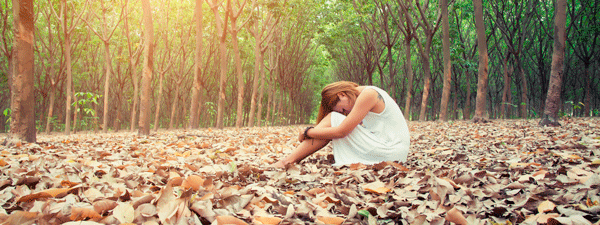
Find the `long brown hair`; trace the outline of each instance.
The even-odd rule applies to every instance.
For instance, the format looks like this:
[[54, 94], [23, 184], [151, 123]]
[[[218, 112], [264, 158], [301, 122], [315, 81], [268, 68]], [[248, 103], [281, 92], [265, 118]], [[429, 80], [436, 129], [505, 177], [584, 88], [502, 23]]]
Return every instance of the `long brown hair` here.
[[348, 81], [339, 81], [330, 84], [323, 88], [321, 94], [322, 98], [317, 119], [317, 124], [327, 115], [333, 111], [333, 107], [337, 104], [339, 100], [338, 93], [343, 92], [352, 99], [355, 100], [360, 93], [356, 88], [358, 84]]

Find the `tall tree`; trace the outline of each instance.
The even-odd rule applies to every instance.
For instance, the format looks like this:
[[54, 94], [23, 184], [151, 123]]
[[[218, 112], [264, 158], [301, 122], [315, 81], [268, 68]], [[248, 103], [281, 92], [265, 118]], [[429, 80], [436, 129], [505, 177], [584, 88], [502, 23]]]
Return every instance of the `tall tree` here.
[[411, 105], [413, 94], [414, 73], [413, 72], [411, 54], [411, 43], [413, 39], [414, 33], [414, 26], [411, 18], [409, 12], [411, 5], [404, 1], [400, 0], [396, 0], [399, 6], [399, 10], [397, 22], [398, 27], [404, 35], [405, 65], [404, 63], [405, 73], [407, 78], [406, 89], [405, 105], [404, 112], [406, 119], [410, 120], [411, 116]]
[[[51, 125], [54, 114], [54, 107], [56, 98], [56, 94], [58, 85], [58, 81], [62, 79], [63, 71], [56, 72], [55, 67], [56, 69], [55, 57], [48, 57], [48, 61], [47, 65], [45, 69], [46, 73], [44, 82], [48, 85], [49, 93], [48, 111], [46, 118], [46, 133], [50, 135], [51, 129]], [[56, 45], [63, 42], [55, 41], [55, 30], [50, 22], [52, 16], [51, 12], [55, 12], [52, 4], [49, 4], [46, 6], [52, 10], [42, 10], [45, 20], [48, 21], [47, 32], [48, 38], [44, 39], [39, 39], [42, 48], [46, 53], [46, 55], [58, 55]]]
[[149, 135], [150, 131], [151, 98], [152, 97], [151, 88], [153, 73], [154, 38], [153, 32], [154, 32], [152, 17], [152, 12], [149, 0], [142, 0], [144, 34], [144, 58], [142, 74], [142, 89], [140, 109], [139, 131], [139, 135]]
[[475, 122], [485, 122], [486, 103], [486, 99], [488, 84], [488, 61], [487, 44], [484, 20], [483, 19], [483, 9], [482, 0], [473, 0], [474, 7], [474, 11], [475, 23], [477, 34], [479, 59], [478, 74], [478, 79], [475, 116], [473, 118]]
[[[122, 19], [125, 11], [124, 9], [127, 4], [123, 4], [120, 15], [115, 23], [111, 29], [107, 17], [106, 13], [108, 10], [105, 4], [105, 0], [100, 0], [101, 8], [102, 13], [100, 20], [102, 20], [101, 25], [102, 29], [99, 33], [87, 20], [84, 20], [92, 32], [96, 34], [100, 38], [103, 43], [104, 48], [105, 72], [104, 97], [103, 98], [104, 103], [103, 112], [103, 123], [102, 127], [104, 132], [108, 131], [108, 119], [110, 96], [109, 97], [110, 84], [110, 80], [112, 73], [112, 59], [110, 51], [110, 42], [118, 25]], [[95, 18], [99, 16], [94, 13]]]
[[[222, 2], [218, 2], [218, 0], [206, 0], [214, 14], [215, 18], [216, 28], [216, 32], [219, 37], [219, 92], [218, 97], [217, 110], [216, 127], [222, 130], [223, 126], [223, 119], [225, 99], [225, 81], [227, 74], [227, 58], [226, 39], [228, 32], [227, 25], [229, 16], [227, 16], [228, 12], [225, 12], [225, 21], [223, 21], [219, 12], [219, 8]], [[227, 0], [228, 2], [232, 0]]]
[[[71, 114], [71, 101], [73, 97], [73, 89], [72, 84], [73, 80], [72, 75], [72, 67], [71, 56], [72, 40], [71, 42], [72, 33], [79, 23], [82, 15], [85, 10], [80, 11], [80, 14], [72, 20], [71, 24], [69, 25], [68, 17], [70, 14], [68, 11], [69, 8], [67, 4], [66, 0], [61, 0], [61, 5], [62, 17], [57, 16], [55, 17], [60, 18], [62, 26], [64, 38], [64, 42], [63, 44], [66, 69], [66, 80], [67, 84], [66, 91], [66, 101], [65, 105], [66, 109], [65, 132], [69, 136], [71, 127], [70, 129], [72, 115]], [[87, 6], [87, 0], [86, 3]]]
[[556, 126], [561, 126], [558, 122], [558, 112], [561, 100], [560, 95], [561, 94], [562, 82], [564, 74], [564, 62], [566, 39], [566, 34], [565, 30], [566, 24], [566, 14], [567, 0], [557, 0], [555, 9], [554, 40], [551, 74], [550, 79], [550, 83], [548, 91], [543, 115], [539, 125], [543, 126], [547, 125]]
[[[508, 64], [509, 57], [509, 53], [507, 53], [503, 58], [502, 56], [503, 74], [503, 84], [504, 84], [502, 97], [501, 116], [503, 118], [509, 118], [511, 114], [510, 111], [511, 111], [510, 104], [512, 102], [511, 85], [511, 80], [512, 68], [513, 67]], [[501, 51], [500, 54], [502, 54]]]
[[[471, 23], [472, 19], [472, 11], [471, 4], [468, 5], [461, 8], [455, 7], [455, 12], [454, 14], [458, 25], [457, 30], [458, 40], [460, 45], [459, 47], [463, 49], [460, 67], [464, 72], [463, 73], [465, 77], [465, 83], [464, 81], [466, 91], [465, 95], [463, 113], [463, 119], [467, 120], [471, 118], [472, 111], [471, 102], [472, 93], [471, 82], [472, 75], [475, 70], [470, 62], [474, 61], [474, 57], [477, 52], [477, 39], [476, 30], [473, 29], [474, 25]], [[462, 12], [458, 12], [459, 9]], [[460, 73], [458, 73], [459, 77]], [[463, 22], [468, 21], [470, 22]]]
[[203, 13], [202, 4], [205, 0], [195, 0], [195, 13], [194, 15], [196, 32], [195, 55], [194, 73], [194, 77], [192, 94], [190, 110], [190, 119], [189, 128], [193, 129], [198, 128], [199, 118], [199, 114], [197, 113], [200, 103], [200, 96], [202, 68], [201, 63], [202, 63], [203, 49]]
[[192, 71], [195, 65], [188, 66], [190, 61], [188, 58], [189, 52], [187, 47], [187, 43], [189, 43], [193, 27], [189, 26], [187, 32], [185, 31], [180, 32], [180, 39], [179, 43], [181, 43], [178, 50], [180, 51], [174, 55], [178, 55], [178, 66], [176, 71], [173, 76], [168, 76], [173, 80], [169, 82], [172, 86], [172, 88], [175, 96], [171, 98], [171, 116], [170, 116], [168, 129], [172, 129], [180, 124], [176, 122], [176, 120], [178, 115], [183, 115], [181, 108], [186, 108], [184, 107], [179, 107], [180, 103], [181, 94], [182, 90], [188, 90], [182, 86], [183, 82], [188, 76]]
[[447, 120], [448, 102], [450, 97], [451, 81], [452, 77], [451, 70], [450, 47], [449, 30], [448, 7], [448, 0], [441, 0], [440, 4], [441, 4], [442, 23], [443, 39], [443, 62], [444, 66], [443, 69], [444, 73], [443, 80], [443, 92], [441, 101], [440, 112], [440, 120], [445, 121]]
[[[161, 49], [163, 53], [157, 52], [157, 56], [159, 56], [159, 59], [156, 64], [157, 68], [156, 69], [159, 76], [158, 87], [158, 94], [155, 99], [155, 108], [154, 129], [155, 131], [160, 127], [159, 120], [160, 113], [162, 104], [161, 103], [163, 94], [164, 78], [165, 74], [169, 71], [173, 64], [172, 49], [168, 47]], [[159, 17], [165, 20], [165, 22], [159, 22], [167, 29], [159, 29], [160, 37], [159, 37], [162, 41], [164, 46], [173, 46], [171, 41], [172, 37], [170, 30], [171, 25], [169, 23], [170, 14], [171, 10], [170, 1], [167, 1], [167, 3], [163, 3], [162, 7], [167, 8], [161, 12], [165, 13]], [[180, 20], [176, 20], [175, 27], [180, 27], [176, 25]]]
[[[254, 126], [255, 116], [257, 101], [258, 88], [260, 83], [264, 83], [264, 74], [263, 70], [264, 64], [263, 60], [265, 51], [268, 49], [269, 44], [272, 39], [272, 32], [279, 21], [280, 16], [275, 19], [272, 12], [266, 12], [266, 18], [262, 19], [263, 14], [265, 13], [262, 6], [257, 4], [255, 6], [255, 13], [257, 14], [253, 23], [249, 28], [250, 33], [254, 36], [255, 40], [254, 52], [255, 54], [254, 73], [252, 90], [248, 126]], [[260, 114], [255, 119], [260, 123]], [[262, 97], [262, 89], [260, 92], [260, 97]], [[259, 103], [259, 114], [261, 105]], [[264, 89], [263, 85], [259, 86]]]
[[34, 9], [33, 0], [13, 0], [13, 25], [14, 36], [13, 51], [14, 57], [12, 77], [13, 77], [11, 92], [11, 139], [22, 140], [32, 143], [36, 141], [35, 112], [34, 83]]
[[590, 116], [592, 101], [592, 75], [590, 72], [590, 68], [594, 62], [598, 62], [600, 55], [598, 52], [598, 48], [600, 44], [600, 22], [598, 19], [600, 15], [600, 5], [598, 1], [588, 0], [581, 0], [581, 5], [577, 7], [574, 3], [568, 12], [571, 21], [569, 30], [573, 31], [573, 35], [569, 35], [569, 44], [572, 49], [574, 54], [583, 64], [583, 72], [581, 76], [584, 83], [584, 116]]
[[[124, 16], [124, 27], [123, 31], [125, 36], [127, 40], [128, 58], [128, 73], [131, 79], [131, 82], [133, 86], [132, 99], [131, 113], [130, 120], [130, 131], [134, 131], [137, 120], [136, 121], [137, 116], [139, 103], [139, 77], [136, 71], [137, 64], [144, 48], [142, 47], [145, 45], [135, 45], [129, 30], [129, 16]], [[129, 15], [128, 6], [127, 8], [128, 1], [125, 2], [124, 13], [125, 15]], [[143, 39], [140, 41], [144, 41]]]
[[422, 28], [425, 35], [425, 41], [424, 46], [421, 40], [417, 35], [414, 36], [416, 41], [417, 41], [420, 52], [424, 76], [424, 83], [420, 113], [419, 118], [420, 121], [426, 121], [426, 116], [427, 104], [428, 104], [432, 81], [431, 74], [430, 52], [434, 36], [441, 24], [440, 22], [442, 17], [441, 13], [436, 17], [438, 18], [434, 20], [435, 24], [431, 24], [429, 20], [428, 14], [426, 14], [429, 7], [428, 2], [423, 6], [416, 0], [416, 5], [419, 12], [417, 13], [420, 15], [419, 26]]
[[237, 89], [238, 94], [237, 98], [236, 119], [235, 126], [238, 128], [242, 126], [244, 94], [244, 88], [245, 84], [242, 69], [242, 65], [238, 41], [238, 34], [240, 30], [244, 27], [251, 17], [250, 16], [243, 22], [238, 25], [238, 20], [244, 10], [247, 0], [245, 0], [239, 6], [239, 1], [236, 1], [238, 8], [236, 12], [232, 7], [231, 0], [227, 0], [227, 15], [231, 20], [231, 26], [230, 33], [231, 33], [234, 56], [235, 65], [237, 78]]
[[524, 55], [524, 43], [529, 36], [529, 27], [534, 16], [534, 11], [537, 10], [533, 5], [535, 1], [528, 0], [514, 2], [506, 1], [498, 1], [492, 7], [496, 16], [495, 17], [494, 25], [496, 25], [501, 33], [507, 48], [513, 57], [516, 71], [520, 76], [521, 104], [519, 104], [520, 112], [520, 116], [523, 118], [527, 118], [529, 104], [528, 95], [528, 83], [522, 59]]
[[[396, 68], [393, 57], [393, 49], [399, 39], [400, 35], [402, 31], [394, 29], [393, 24], [393, 15], [395, 12], [392, 6], [389, 2], [386, 2], [379, 0], [374, 1], [377, 8], [376, 12], [372, 14], [372, 18], [378, 25], [382, 31], [382, 33], [380, 36], [380, 40], [383, 45], [387, 50], [386, 54], [387, 58], [388, 69], [389, 85], [387, 85], [387, 89], [390, 90], [390, 93], [393, 98], [396, 99], [396, 92], [397, 88], [396, 85], [397, 81], [396, 76]], [[381, 87], [385, 87], [383, 73], [381, 70], [380, 73]], [[380, 63], [379, 66], [385, 66]]]
[[[13, 10], [13, 7], [9, 5], [12, 1], [5, 0], [7, 1], [0, 2], [0, 22], [1, 29], [0, 38], [0, 53], [6, 61], [0, 60], [0, 73], [5, 74], [5, 76], [2, 76], [0, 80], [0, 88], [3, 88], [3, 91], [0, 91], [0, 108], [1, 112], [8, 108], [10, 108], [11, 94], [10, 92], [12, 84], [12, 64], [13, 62], [12, 58], [13, 56], [12, 52], [13, 37], [8, 33], [12, 33], [12, 23], [10, 23], [9, 17], [12, 13], [9, 12]], [[4, 113], [0, 113], [0, 132], [5, 132], [7, 119], [4, 114]]]

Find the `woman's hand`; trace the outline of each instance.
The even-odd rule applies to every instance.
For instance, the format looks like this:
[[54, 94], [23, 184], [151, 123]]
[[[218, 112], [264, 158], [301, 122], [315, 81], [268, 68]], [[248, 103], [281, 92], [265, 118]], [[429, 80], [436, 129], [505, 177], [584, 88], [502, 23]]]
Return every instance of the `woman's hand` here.
[[311, 129], [315, 128], [311, 126], [306, 128], [302, 131], [301, 131], [298, 137], [299, 142], [303, 142], [303, 141], [308, 139], [312, 139], [308, 134], [307, 132]]
[[298, 136], [299, 143], [300, 142], [304, 142], [302, 141], [306, 140], [306, 138], [304, 134], [304, 130], [301, 130]]

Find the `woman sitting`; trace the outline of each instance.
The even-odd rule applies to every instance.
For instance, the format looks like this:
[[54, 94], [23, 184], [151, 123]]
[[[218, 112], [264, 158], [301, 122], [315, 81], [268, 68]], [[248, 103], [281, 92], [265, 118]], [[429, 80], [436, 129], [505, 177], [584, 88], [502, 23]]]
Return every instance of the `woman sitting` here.
[[334, 166], [338, 166], [356, 163], [369, 164], [374, 164], [384, 161], [405, 161], [409, 150], [410, 142], [410, 136], [406, 121], [396, 102], [382, 89], [372, 86], [360, 86], [355, 83], [346, 81], [341, 81], [327, 85], [321, 92], [322, 97], [316, 127], [307, 127], [299, 136], [300, 145], [289, 155], [277, 162], [272, 166], [283, 168], [290, 164], [298, 162], [332, 142], [333, 151], [335, 162]]

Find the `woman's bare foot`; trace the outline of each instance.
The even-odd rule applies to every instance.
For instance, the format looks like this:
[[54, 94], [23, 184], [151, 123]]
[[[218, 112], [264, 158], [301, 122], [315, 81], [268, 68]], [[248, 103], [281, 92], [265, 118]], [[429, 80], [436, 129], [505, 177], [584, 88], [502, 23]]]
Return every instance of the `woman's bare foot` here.
[[277, 162], [270, 165], [269, 166], [269, 167], [281, 169], [285, 169], [291, 165], [291, 163], [285, 161], [285, 159], [282, 159]]

